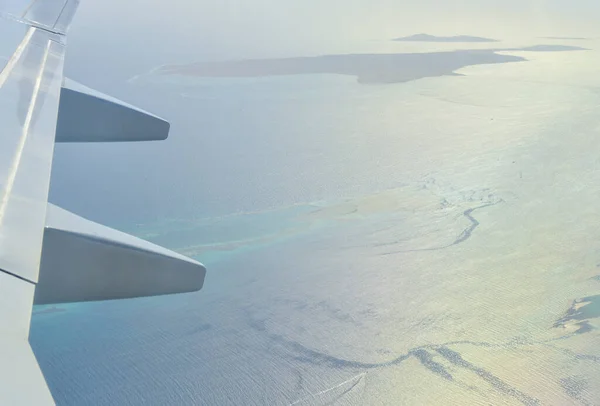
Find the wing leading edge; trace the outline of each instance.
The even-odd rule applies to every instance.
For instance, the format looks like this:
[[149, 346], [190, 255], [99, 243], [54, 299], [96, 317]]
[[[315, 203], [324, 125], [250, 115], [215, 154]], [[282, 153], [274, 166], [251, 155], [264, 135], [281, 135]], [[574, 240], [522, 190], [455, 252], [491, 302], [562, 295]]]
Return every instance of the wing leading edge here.
[[79, 0], [6, 0], [0, 7], [0, 183], [0, 404], [54, 404], [53, 400], [28, 342], [32, 305], [38, 304], [115, 299], [196, 291], [202, 288], [206, 270], [202, 264], [173, 252], [87, 220], [47, 203], [54, 142], [90, 142], [160, 140], [168, 136], [169, 123], [149, 113], [64, 78], [63, 67], [67, 31]]

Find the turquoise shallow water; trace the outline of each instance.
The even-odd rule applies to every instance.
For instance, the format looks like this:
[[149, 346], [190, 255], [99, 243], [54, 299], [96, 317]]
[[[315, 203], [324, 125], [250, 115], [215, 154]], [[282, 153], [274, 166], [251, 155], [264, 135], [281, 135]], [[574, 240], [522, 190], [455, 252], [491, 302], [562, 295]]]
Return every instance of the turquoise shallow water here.
[[[32, 342], [38, 354], [56, 398], [60, 404], [79, 404], [91, 402], [95, 404], [240, 404], [285, 404], [297, 401], [302, 405], [306, 396], [314, 400], [310, 393], [327, 390], [315, 398], [327, 401], [337, 398], [356, 382], [350, 382], [331, 391], [323, 387], [325, 382], [347, 381], [348, 372], [308, 365], [299, 369], [288, 364], [297, 355], [282, 356], [287, 351], [266, 335], [261, 324], [270, 306], [279, 307], [284, 299], [271, 289], [279, 286], [289, 290], [294, 282], [275, 281], [283, 268], [289, 268], [296, 260], [280, 251], [297, 245], [312, 232], [326, 226], [322, 224], [303, 224], [296, 217], [315, 211], [315, 207], [299, 207], [276, 212], [238, 215], [236, 221], [230, 218], [199, 221], [192, 229], [217, 232], [223, 228], [236, 227], [232, 235], [238, 238], [215, 248], [214, 237], [205, 242], [201, 237], [194, 240], [190, 230], [183, 230], [177, 241], [183, 243], [208, 244], [200, 249], [202, 258], [210, 270], [204, 290], [197, 294], [114, 302], [49, 306], [36, 309], [32, 331]], [[174, 233], [178, 226], [171, 223], [163, 235], [155, 228], [155, 240], [162, 240]], [[297, 272], [304, 267], [301, 254]], [[303, 386], [303, 381], [310, 385], [310, 389]], [[354, 395], [343, 394], [348, 400]], [[269, 228], [269, 223], [280, 225]]]
[[[383, 193], [344, 200], [217, 218], [171, 222], [137, 229], [151, 240], [168, 243], [178, 250], [204, 260], [209, 270], [204, 289], [199, 293], [167, 297], [37, 308], [33, 319], [31, 341], [59, 404], [330, 404], [390, 404], [402, 398], [385, 386], [397, 379], [400, 388], [413, 385], [413, 374], [425, 373], [433, 385], [446, 382], [460, 389], [465, 380], [461, 371], [476, 371], [482, 378], [466, 381], [486, 389], [486, 381], [503, 383], [484, 397], [517, 398], [535, 404], [535, 394], [521, 392], [521, 385], [505, 381], [486, 360], [486, 353], [506, 352], [518, 358], [543, 346], [564, 341], [572, 333], [564, 332], [566, 320], [559, 311], [549, 317], [558, 323], [551, 331], [539, 317], [525, 311], [532, 319], [514, 320], [506, 312], [529, 295], [527, 287], [513, 299], [505, 290], [513, 277], [509, 272], [499, 285], [483, 267], [463, 270], [463, 260], [452, 259], [473, 251], [480, 241], [488, 241], [489, 215], [502, 210], [507, 203], [486, 192], [453, 193], [426, 181]], [[596, 334], [587, 316], [596, 299], [583, 298], [593, 303], [578, 312], [569, 312], [577, 321], [586, 320], [588, 329], [574, 334]], [[484, 321], [491, 317], [508, 328], [500, 332]], [[566, 361], [554, 354], [543, 354], [558, 366]], [[214, 235], [232, 235], [233, 239], [217, 242]], [[422, 386], [409, 396], [428, 396]], [[202, 238], [205, 230], [213, 232], [213, 238]], [[485, 262], [492, 268], [497, 260], [488, 258]]]

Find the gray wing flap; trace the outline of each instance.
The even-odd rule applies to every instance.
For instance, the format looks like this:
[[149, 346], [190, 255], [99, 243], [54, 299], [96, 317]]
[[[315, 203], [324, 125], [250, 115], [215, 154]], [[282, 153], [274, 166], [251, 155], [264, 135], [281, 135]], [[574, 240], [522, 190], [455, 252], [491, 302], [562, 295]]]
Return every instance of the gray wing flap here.
[[42, 304], [117, 299], [189, 292], [200, 290], [203, 284], [206, 271], [203, 265], [184, 256], [132, 236], [87, 220], [49, 203], [47, 213], [47, 226], [45, 231], [40, 276], [35, 295], [35, 304]]

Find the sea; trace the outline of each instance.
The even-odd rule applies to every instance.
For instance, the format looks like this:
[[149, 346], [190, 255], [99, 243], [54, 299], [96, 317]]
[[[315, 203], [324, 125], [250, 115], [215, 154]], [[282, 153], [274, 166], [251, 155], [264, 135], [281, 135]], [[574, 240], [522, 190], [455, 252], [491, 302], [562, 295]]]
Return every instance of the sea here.
[[[35, 307], [29, 339], [58, 405], [523, 405], [596, 404], [600, 396], [600, 217], [597, 212], [600, 180], [600, 108], [599, 41], [574, 42], [586, 50], [564, 52], [500, 51], [522, 57], [524, 61], [466, 66], [454, 74], [388, 84], [363, 84], [352, 75], [312, 74], [238, 78], [211, 78], [143, 72], [130, 79], [140, 101], [172, 121], [171, 138], [163, 143], [57, 146], [51, 198], [78, 213], [192, 257], [207, 265], [204, 289], [196, 293], [151, 298]], [[448, 50], [458, 45], [440, 43], [435, 50]], [[538, 38], [520, 46], [543, 43]]]

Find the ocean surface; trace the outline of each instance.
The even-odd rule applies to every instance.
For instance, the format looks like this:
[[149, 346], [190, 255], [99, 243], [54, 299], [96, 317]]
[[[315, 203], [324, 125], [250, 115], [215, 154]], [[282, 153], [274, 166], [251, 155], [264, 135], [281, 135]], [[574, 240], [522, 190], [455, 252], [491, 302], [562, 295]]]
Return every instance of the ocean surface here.
[[[144, 94], [161, 94], [162, 111], [174, 124], [170, 142], [138, 146], [59, 146], [56, 159], [79, 165], [76, 173], [60, 162], [54, 167], [53, 192], [56, 200], [69, 189], [70, 208], [202, 261], [209, 268], [204, 289], [194, 294], [120, 301], [35, 307], [30, 340], [58, 405], [139, 405], [213, 404], [218, 405], [471, 405], [597, 404], [600, 394], [600, 217], [597, 210], [600, 180], [600, 58], [595, 40], [583, 43], [587, 51], [535, 52], [502, 45], [511, 62], [467, 66], [449, 75], [389, 84], [360, 84], [353, 75], [313, 74], [239, 78], [206, 78], [144, 72], [130, 80]], [[106, 204], [118, 195], [119, 204]]]

